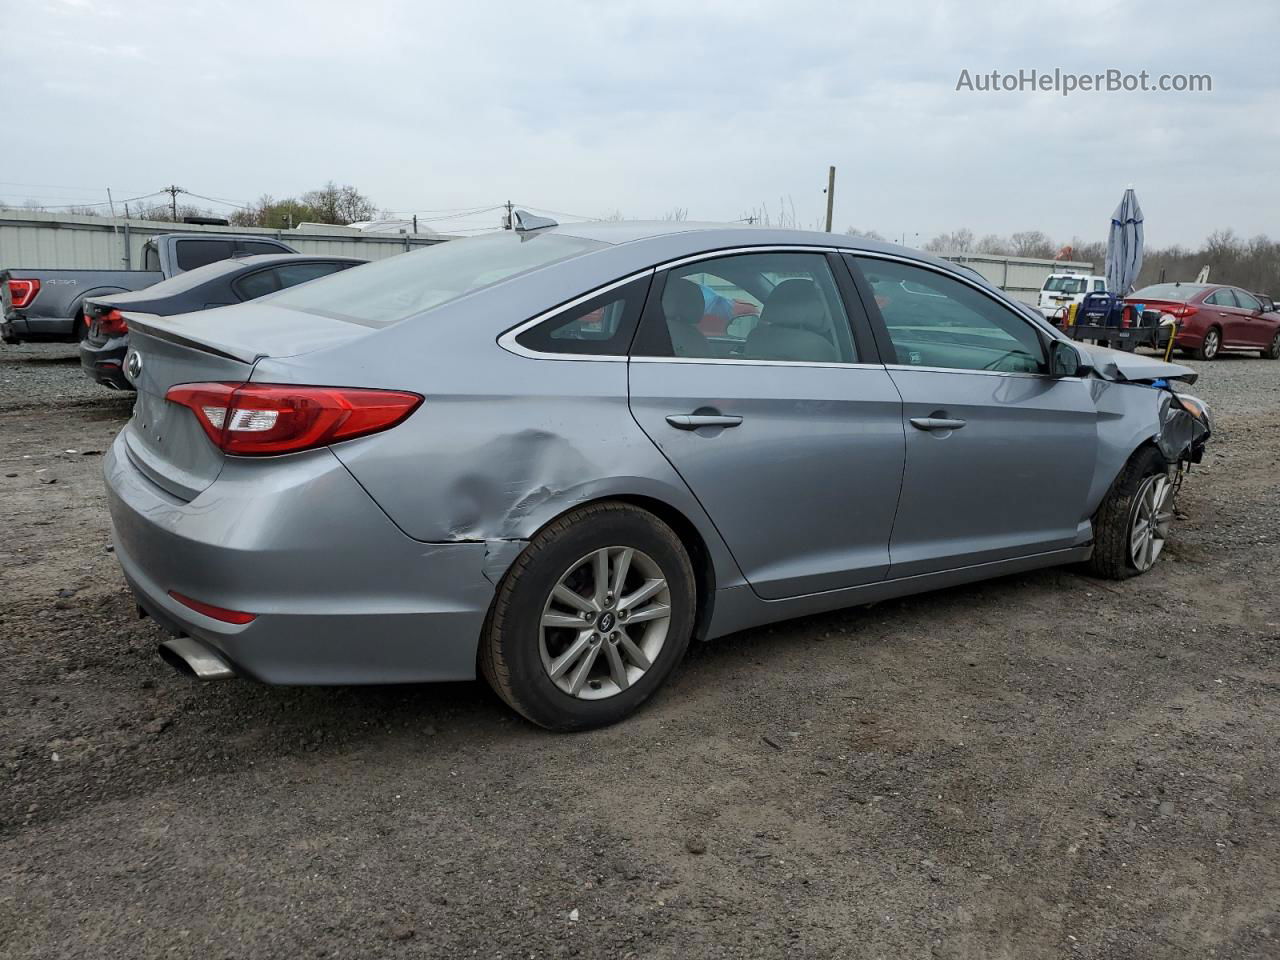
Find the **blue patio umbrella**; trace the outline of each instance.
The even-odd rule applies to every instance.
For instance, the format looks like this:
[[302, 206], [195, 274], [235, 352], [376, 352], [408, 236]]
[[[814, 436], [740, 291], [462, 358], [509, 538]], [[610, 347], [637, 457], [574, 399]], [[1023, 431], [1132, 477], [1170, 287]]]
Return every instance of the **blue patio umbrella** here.
[[1122, 297], [1128, 294], [1134, 287], [1143, 263], [1144, 228], [1142, 212], [1133, 189], [1129, 186], [1111, 218], [1106, 254], [1105, 271], [1108, 291]]

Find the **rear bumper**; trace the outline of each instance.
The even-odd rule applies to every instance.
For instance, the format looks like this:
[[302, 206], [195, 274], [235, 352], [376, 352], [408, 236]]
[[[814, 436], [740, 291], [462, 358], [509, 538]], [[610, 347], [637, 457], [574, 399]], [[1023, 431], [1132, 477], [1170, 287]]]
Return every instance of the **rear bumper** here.
[[75, 318], [68, 318], [37, 316], [31, 316], [15, 311], [6, 315], [0, 326], [0, 337], [6, 342], [76, 342], [79, 333]]
[[[104, 467], [117, 558], [140, 605], [171, 633], [187, 634], [209, 645], [241, 675], [275, 684], [360, 684], [473, 679], [479, 635], [494, 589], [484, 543], [429, 544], [411, 540], [394, 526], [328, 449], [262, 463], [229, 460], [218, 480], [188, 504], [155, 487], [132, 463], [120, 436], [106, 456]], [[251, 623], [236, 626], [205, 616], [172, 599], [171, 590], [215, 606], [257, 614]]]
[[115, 389], [130, 390], [135, 389], [123, 374], [123, 363], [128, 350], [127, 337], [116, 337], [98, 345], [87, 339], [81, 342], [79, 351], [82, 368], [87, 376], [99, 383]]

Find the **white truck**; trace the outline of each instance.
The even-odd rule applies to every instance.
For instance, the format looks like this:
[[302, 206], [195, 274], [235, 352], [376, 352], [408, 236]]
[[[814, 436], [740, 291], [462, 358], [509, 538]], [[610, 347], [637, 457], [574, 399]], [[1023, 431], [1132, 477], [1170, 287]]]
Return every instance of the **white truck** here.
[[1040, 290], [1037, 307], [1047, 318], [1056, 319], [1064, 315], [1066, 310], [1072, 303], [1079, 305], [1087, 293], [1106, 291], [1106, 278], [1101, 276], [1072, 272], [1055, 272], [1046, 278]]

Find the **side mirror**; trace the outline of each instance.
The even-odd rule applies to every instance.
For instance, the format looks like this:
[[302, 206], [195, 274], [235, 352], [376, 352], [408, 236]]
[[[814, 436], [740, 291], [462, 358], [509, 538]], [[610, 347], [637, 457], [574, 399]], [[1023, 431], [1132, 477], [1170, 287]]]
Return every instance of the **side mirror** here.
[[1065, 377], [1084, 376], [1092, 370], [1092, 364], [1075, 344], [1068, 341], [1056, 340], [1051, 341], [1049, 355], [1049, 374], [1053, 377]]
[[1260, 313], [1270, 313], [1276, 311], [1276, 305], [1272, 300], [1265, 298], [1261, 298]]

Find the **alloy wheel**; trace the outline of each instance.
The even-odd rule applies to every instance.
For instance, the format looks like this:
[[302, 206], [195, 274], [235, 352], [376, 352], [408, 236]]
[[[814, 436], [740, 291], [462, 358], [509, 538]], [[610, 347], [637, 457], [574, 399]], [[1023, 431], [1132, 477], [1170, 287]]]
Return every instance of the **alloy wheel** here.
[[603, 699], [620, 693], [639, 681], [655, 662], [665, 642], [671, 620], [671, 594], [661, 567], [647, 554], [631, 547], [611, 546], [593, 551], [570, 566], [557, 580], [544, 605], [539, 628], [540, 657], [548, 676], [562, 692], [580, 699]]
[[1211, 329], [1205, 335], [1202, 350], [1206, 359], [1213, 359], [1219, 351], [1220, 339], [1216, 330]]
[[1132, 521], [1130, 527], [1130, 557], [1135, 567], [1142, 572], [1149, 570], [1154, 564], [1163, 550], [1174, 514], [1173, 503], [1176, 487], [1165, 474], [1159, 474], [1147, 478], [1136, 495]]

